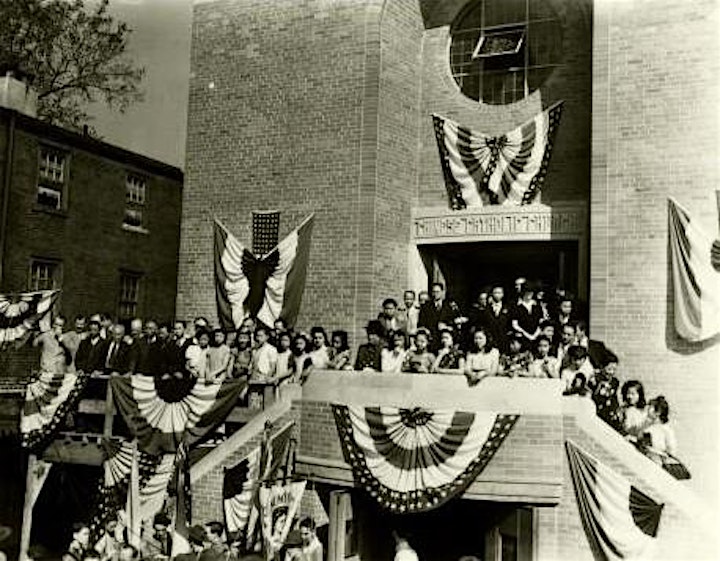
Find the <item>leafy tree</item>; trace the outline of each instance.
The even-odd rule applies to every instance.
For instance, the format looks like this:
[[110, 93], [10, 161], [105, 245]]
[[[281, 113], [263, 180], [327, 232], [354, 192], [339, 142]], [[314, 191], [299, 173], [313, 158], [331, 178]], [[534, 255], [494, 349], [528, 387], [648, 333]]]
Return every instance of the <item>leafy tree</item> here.
[[79, 129], [91, 119], [86, 109], [91, 102], [103, 102], [113, 109], [123, 112], [130, 104], [142, 99], [141, 84], [145, 69], [135, 66], [125, 53], [131, 31], [125, 22], [116, 21], [108, 12], [109, 0], [100, 0], [90, 9], [83, 0], [0, 0], [0, 68], [16, 70], [26, 75], [38, 93], [38, 118], [69, 128]]

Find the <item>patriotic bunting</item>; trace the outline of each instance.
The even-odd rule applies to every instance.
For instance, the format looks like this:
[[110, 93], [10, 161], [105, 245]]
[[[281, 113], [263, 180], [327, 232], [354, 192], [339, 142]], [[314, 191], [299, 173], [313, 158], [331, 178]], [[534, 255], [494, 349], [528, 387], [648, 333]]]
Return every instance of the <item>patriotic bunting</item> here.
[[237, 329], [246, 317], [256, 317], [267, 325], [272, 325], [276, 319], [283, 318], [289, 325], [293, 325], [298, 315], [304, 290], [314, 216], [312, 214], [300, 227], [292, 232], [264, 257], [258, 258], [229, 232], [220, 222], [216, 220], [214, 241], [216, 298], [219, 319], [224, 329]]
[[57, 372], [43, 371], [26, 386], [26, 394], [20, 421], [23, 446], [30, 448], [40, 448], [52, 438], [69, 412], [74, 408], [89, 378], [86, 373], [70, 371]]
[[492, 136], [468, 129], [449, 119], [433, 114], [434, 127], [451, 208], [458, 209], [496, 204], [522, 205], [531, 203], [540, 189], [544, 180], [562, 110], [562, 102], [558, 102], [535, 117], [509, 132], [500, 136]]
[[674, 308], [675, 328], [679, 336], [690, 342], [699, 342], [710, 338], [720, 333], [720, 270], [713, 265], [713, 241], [690, 216], [688, 212], [670, 197], [668, 201], [669, 223], [669, 247], [674, 296]]
[[664, 505], [657, 503], [628, 482], [625, 478], [614, 472], [586, 453], [570, 441], [565, 442], [574, 489], [581, 520], [592, 551], [596, 561], [611, 561], [625, 559], [640, 559], [651, 558]]
[[137, 438], [140, 450], [150, 454], [175, 453], [180, 443], [184, 440], [190, 447], [215, 428], [227, 417], [246, 385], [244, 380], [226, 380], [219, 384], [206, 384], [199, 382], [189, 387], [186, 394], [177, 396], [175, 401], [166, 401], [164, 393], [158, 393], [154, 377], [136, 374], [129, 377], [113, 377], [110, 381], [117, 406], [133, 435]]
[[49, 290], [24, 293], [14, 296], [0, 293], [0, 346], [13, 342], [18, 342], [32, 330], [39, 327], [42, 332], [50, 329], [50, 318], [52, 309], [61, 291], [57, 290]]
[[473, 413], [447, 410], [405, 409], [394, 407], [366, 407], [332, 405], [335, 419], [345, 458], [352, 468], [356, 484], [365, 489], [384, 507], [394, 512], [403, 513], [419, 512], [433, 509], [464, 492], [486, 466], [515, 424], [519, 416], [484, 412]]

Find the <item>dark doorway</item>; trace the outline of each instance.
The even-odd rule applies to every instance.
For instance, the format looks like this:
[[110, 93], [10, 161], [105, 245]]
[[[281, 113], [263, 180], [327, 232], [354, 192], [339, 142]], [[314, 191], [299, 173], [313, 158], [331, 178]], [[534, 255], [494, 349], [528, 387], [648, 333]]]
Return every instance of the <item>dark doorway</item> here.
[[449, 297], [453, 299], [465, 310], [476, 301], [478, 293], [496, 283], [502, 284], [509, 296], [516, 278], [523, 277], [532, 282], [541, 281], [546, 291], [559, 286], [574, 295], [578, 295], [578, 241], [499, 241], [494, 242], [459, 243], [422, 246], [420, 250], [432, 282], [438, 271], [445, 280]]

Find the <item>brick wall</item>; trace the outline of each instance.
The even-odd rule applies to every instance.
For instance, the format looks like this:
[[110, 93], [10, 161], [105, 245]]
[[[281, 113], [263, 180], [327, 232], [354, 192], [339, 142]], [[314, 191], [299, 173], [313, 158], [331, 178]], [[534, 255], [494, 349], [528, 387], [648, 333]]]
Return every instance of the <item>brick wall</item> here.
[[591, 327], [594, 337], [602, 339], [621, 357], [621, 375], [642, 380], [649, 396], [666, 395], [679, 441], [680, 456], [687, 461], [695, 477], [689, 483], [710, 500], [718, 500], [718, 374], [720, 370], [720, 347], [717, 340], [693, 346], [678, 339], [674, 332], [667, 245], [667, 196], [675, 196], [710, 233], [717, 233], [718, 222], [714, 191], [720, 177], [718, 166], [719, 128], [717, 101], [720, 94], [716, 2], [710, 2], [637, 1], [633, 2], [600, 2], [595, 7], [591, 229]]
[[[142, 274], [138, 306], [139, 317], [170, 321], [174, 318], [181, 205], [182, 173], [177, 169], [133, 155], [127, 156], [114, 148], [26, 119], [19, 119], [16, 131], [1, 291], [19, 292], [27, 289], [30, 264], [34, 258], [60, 260], [62, 293], [57, 310], [71, 319], [77, 314], [87, 314], [105, 311], [115, 314], [118, 310], [121, 269]], [[48, 140], [69, 155], [69, 177], [66, 184], [66, 207], [64, 213], [51, 213], [38, 210], [36, 203], [39, 146]], [[146, 178], [146, 203], [143, 218], [146, 234], [124, 230], [122, 226], [125, 208], [127, 172], [137, 173]], [[6, 129], [7, 113], [0, 114], [0, 129]], [[158, 168], [171, 170], [166, 174], [159, 172]], [[112, 157], [104, 153], [116, 151], [117, 155]], [[4, 173], [4, 162], [0, 174]]]

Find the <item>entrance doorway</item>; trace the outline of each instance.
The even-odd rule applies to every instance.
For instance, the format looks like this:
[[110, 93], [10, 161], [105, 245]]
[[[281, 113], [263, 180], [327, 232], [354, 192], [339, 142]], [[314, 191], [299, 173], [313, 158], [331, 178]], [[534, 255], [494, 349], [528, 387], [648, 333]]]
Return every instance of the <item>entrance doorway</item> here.
[[497, 283], [505, 287], [506, 295], [511, 295], [515, 279], [522, 276], [531, 282], [540, 281], [547, 291], [559, 286], [574, 295], [578, 294], [579, 285], [578, 272], [578, 241], [503, 241], [438, 244], [419, 246], [420, 253], [431, 281], [440, 280], [446, 284], [449, 297], [456, 301], [463, 310], [467, 310], [476, 300], [479, 293]]

